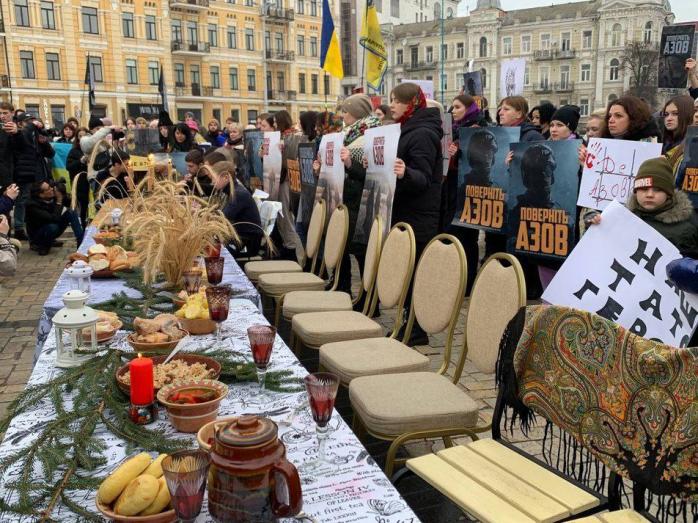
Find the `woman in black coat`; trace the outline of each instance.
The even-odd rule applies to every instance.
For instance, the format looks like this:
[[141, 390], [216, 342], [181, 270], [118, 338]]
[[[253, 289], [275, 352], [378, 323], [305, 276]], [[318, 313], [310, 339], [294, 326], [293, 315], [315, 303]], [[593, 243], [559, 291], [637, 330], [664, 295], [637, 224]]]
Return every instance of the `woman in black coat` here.
[[[417, 260], [429, 241], [438, 233], [440, 213], [441, 185], [443, 174], [442, 148], [441, 141], [443, 134], [442, 122], [439, 109], [427, 107], [425, 96], [420, 87], [413, 83], [405, 82], [395, 87], [391, 94], [391, 110], [394, 120], [401, 125], [401, 132], [394, 171], [397, 178], [392, 213], [392, 223], [405, 222], [412, 226], [415, 234]], [[428, 342], [427, 336], [416, 321], [409, 344], [416, 345]]]

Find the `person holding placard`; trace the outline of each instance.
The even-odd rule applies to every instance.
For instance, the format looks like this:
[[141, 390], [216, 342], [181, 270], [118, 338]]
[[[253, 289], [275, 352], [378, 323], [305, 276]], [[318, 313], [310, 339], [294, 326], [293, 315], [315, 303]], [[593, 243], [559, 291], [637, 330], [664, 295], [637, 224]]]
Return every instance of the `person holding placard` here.
[[[416, 241], [416, 255], [418, 260], [427, 243], [438, 233], [441, 188], [443, 169], [441, 142], [443, 131], [439, 109], [427, 107], [426, 98], [420, 87], [410, 82], [402, 82], [392, 90], [390, 107], [394, 120], [401, 125], [401, 133], [394, 170], [397, 179], [392, 212], [392, 223], [405, 222], [412, 226]], [[415, 345], [427, 343], [429, 338], [416, 321], [408, 344]]]

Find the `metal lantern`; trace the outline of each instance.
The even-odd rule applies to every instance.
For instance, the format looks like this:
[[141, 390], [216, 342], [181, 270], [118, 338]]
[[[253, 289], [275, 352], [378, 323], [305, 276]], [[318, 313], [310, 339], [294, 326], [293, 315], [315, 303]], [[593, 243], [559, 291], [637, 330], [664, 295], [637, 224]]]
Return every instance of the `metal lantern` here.
[[81, 260], [77, 260], [70, 265], [64, 272], [68, 279], [71, 290], [79, 290], [85, 292], [89, 296], [91, 292], [91, 276], [95, 270], [86, 262]]
[[114, 208], [111, 212], [111, 217], [112, 225], [115, 226], [119, 226], [120, 224], [120, 220], [123, 213], [122, 209], [118, 208]]
[[[88, 360], [91, 356], [75, 354], [75, 351], [81, 348], [97, 350], [97, 338], [96, 327], [98, 316], [95, 310], [85, 305], [89, 295], [81, 290], [70, 290], [63, 295], [63, 300], [65, 307], [58, 311], [53, 318], [53, 323], [56, 329], [56, 345], [57, 355], [56, 366], [62, 368], [70, 368], [79, 366]], [[89, 329], [89, 337], [82, 335], [85, 328]]]

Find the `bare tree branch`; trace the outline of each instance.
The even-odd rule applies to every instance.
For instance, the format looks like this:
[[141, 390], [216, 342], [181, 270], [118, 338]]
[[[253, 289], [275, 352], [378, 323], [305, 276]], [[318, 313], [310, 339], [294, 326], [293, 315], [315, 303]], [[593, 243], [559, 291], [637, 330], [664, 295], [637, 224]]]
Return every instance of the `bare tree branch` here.
[[657, 97], [657, 71], [659, 60], [659, 49], [656, 43], [640, 41], [633, 41], [626, 44], [625, 48], [621, 57], [621, 66], [626, 70], [630, 77], [630, 88], [628, 93], [643, 98], [652, 106], [656, 105]]

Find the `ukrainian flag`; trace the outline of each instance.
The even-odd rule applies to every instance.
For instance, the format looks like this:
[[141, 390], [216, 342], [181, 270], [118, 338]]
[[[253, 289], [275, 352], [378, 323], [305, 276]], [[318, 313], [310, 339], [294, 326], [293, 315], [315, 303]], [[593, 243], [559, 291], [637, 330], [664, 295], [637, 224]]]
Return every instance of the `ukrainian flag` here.
[[366, 60], [367, 82], [370, 87], [378, 92], [383, 81], [383, 77], [387, 69], [387, 53], [380, 29], [377, 13], [373, 0], [367, 0], [365, 16], [359, 43], [367, 51]]
[[55, 152], [54, 156], [52, 159], [52, 175], [54, 180], [59, 181], [63, 181], [65, 184], [68, 192], [71, 192], [71, 182], [67, 167], [67, 158], [73, 144], [68, 143], [57, 143], [55, 142], [51, 144]]
[[320, 63], [321, 68], [331, 75], [341, 79], [344, 77], [343, 66], [340, 51], [339, 41], [335, 29], [330, 9], [328, 0], [323, 0], [323, 10]]

